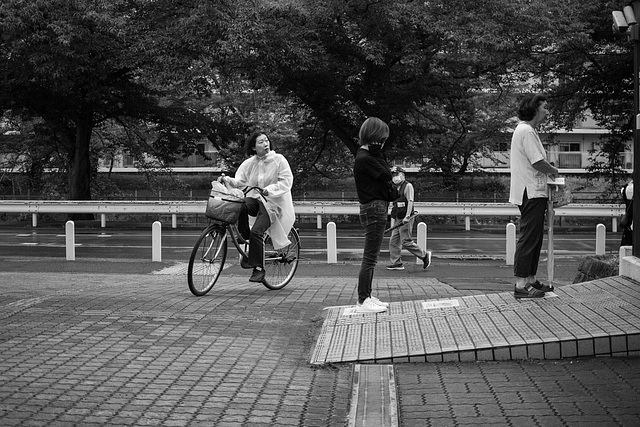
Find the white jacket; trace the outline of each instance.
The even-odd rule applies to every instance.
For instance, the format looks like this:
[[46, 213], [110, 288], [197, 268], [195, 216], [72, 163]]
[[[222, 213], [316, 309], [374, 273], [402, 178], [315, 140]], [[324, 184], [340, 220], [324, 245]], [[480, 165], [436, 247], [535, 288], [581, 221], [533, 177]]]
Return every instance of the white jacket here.
[[[293, 182], [293, 174], [285, 157], [272, 150], [261, 158], [254, 155], [243, 162], [238, 169], [233, 179], [229, 177], [227, 182], [233, 187], [239, 188], [249, 186], [259, 187], [268, 190], [265, 207], [269, 215], [271, 226], [267, 231], [276, 249], [283, 248], [291, 243], [288, 239], [288, 234], [295, 221], [295, 213], [291, 193]], [[258, 192], [254, 190], [247, 194], [247, 197], [252, 197], [264, 201]]]

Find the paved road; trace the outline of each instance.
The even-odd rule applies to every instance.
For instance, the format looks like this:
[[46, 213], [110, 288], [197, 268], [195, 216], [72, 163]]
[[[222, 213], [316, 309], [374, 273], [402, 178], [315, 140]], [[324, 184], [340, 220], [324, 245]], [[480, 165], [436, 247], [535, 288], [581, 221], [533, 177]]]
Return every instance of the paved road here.
[[[105, 229], [78, 227], [75, 234], [76, 258], [128, 258], [151, 259], [151, 227], [125, 228], [109, 228]], [[489, 227], [485, 229], [466, 231], [459, 228], [429, 229], [427, 233], [427, 247], [434, 251], [435, 257], [504, 257], [506, 250], [506, 234], [504, 229]], [[0, 231], [0, 255], [22, 256], [50, 256], [65, 257], [65, 237], [63, 228], [41, 227], [33, 229], [29, 227], [3, 227]], [[563, 230], [556, 230], [554, 238], [554, 252], [556, 256], [582, 256], [595, 253], [596, 240], [595, 229], [591, 231], [582, 229], [578, 232], [567, 232]], [[162, 258], [169, 260], [188, 260], [193, 245], [200, 231], [197, 227], [172, 229], [168, 228], [162, 229]], [[338, 261], [355, 261], [360, 259], [363, 245], [363, 236], [360, 228], [352, 227], [344, 229], [339, 229], [337, 233]], [[304, 228], [300, 230], [302, 242], [302, 254], [305, 259], [316, 261], [326, 260], [327, 243], [325, 230]], [[619, 233], [607, 233], [606, 253], [617, 253], [620, 239]], [[386, 239], [382, 247], [385, 251], [388, 244]], [[546, 250], [546, 239], [542, 249]]]
[[[197, 298], [188, 293], [183, 270], [173, 262], [156, 263], [134, 260], [93, 259], [65, 262], [52, 258], [0, 256], [0, 425], [81, 426], [128, 425], [195, 426], [344, 426], [348, 416], [353, 364], [312, 367], [308, 362], [323, 318], [323, 307], [354, 303], [357, 262], [328, 266], [306, 261], [290, 285], [278, 292], [247, 282], [247, 273], [236, 266], [227, 269], [220, 283], [205, 297]], [[640, 356], [617, 358], [598, 358], [551, 361], [403, 364], [395, 365], [401, 426], [463, 426], [480, 425], [511, 426], [640, 426]], [[375, 290], [382, 300], [400, 301], [490, 292], [510, 287], [510, 272], [501, 261], [441, 259], [426, 271], [413, 266], [401, 272], [376, 271]], [[561, 282], [569, 282], [575, 272], [569, 267], [556, 275]], [[422, 286], [425, 277], [438, 278], [437, 296], [431, 287]], [[476, 289], [482, 283], [488, 289]]]

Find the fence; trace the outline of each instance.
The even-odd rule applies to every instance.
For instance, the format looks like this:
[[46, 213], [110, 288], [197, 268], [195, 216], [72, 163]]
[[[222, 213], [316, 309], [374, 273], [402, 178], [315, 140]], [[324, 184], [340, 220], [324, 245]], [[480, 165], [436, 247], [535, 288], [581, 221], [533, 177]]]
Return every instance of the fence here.
[[[37, 227], [37, 218], [39, 213], [82, 213], [99, 214], [101, 218], [101, 226], [106, 228], [106, 215], [118, 213], [159, 214], [172, 214], [172, 228], [177, 228], [177, 215], [203, 214], [207, 202], [183, 201], [148, 202], [84, 201], [79, 202], [63, 201], [2, 201], [0, 205], [0, 212], [11, 213], [31, 213], [33, 227]], [[414, 206], [420, 215], [452, 215], [465, 217], [465, 230], [470, 230], [470, 218], [476, 216], [516, 216], [520, 213], [514, 205], [503, 203], [419, 203]], [[296, 215], [312, 215], [317, 217], [317, 226], [320, 230], [323, 226], [323, 217], [327, 215], [355, 215], [359, 213], [358, 203], [320, 202], [295, 202]], [[555, 210], [555, 216], [596, 217], [612, 219], [612, 231], [617, 233], [617, 218], [624, 213], [624, 205], [596, 205], [570, 204]], [[152, 261], [161, 261], [161, 227], [159, 221], [154, 221], [152, 228]], [[327, 263], [336, 262], [336, 233], [335, 224], [330, 222], [327, 227]], [[75, 230], [73, 221], [67, 221], [66, 226], [66, 242], [67, 260], [75, 260]], [[507, 236], [506, 259], [508, 264], [512, 263], [515, 240], [515, 224], [508, 224], [506, 230]], [[596, 253], [603, 251], [605, 226], [598, 224]], [[426, 249], [426, 225], [422, 222], [418, 226], [418, 243]]]
[[[32, 215], [32, 226], [37, 228], [38, 214], [52, 213], [81, 214], [85, 213], [100, 215], [101, 227], [106, 227], [107, 214], [167, 214], [172, 216], [172, 228], [177, 228], [177, 215], [203, 214], [206, 207], [206, 201], [66, 201], [35, 200], [21, 201], [11, 201], [0, 201], [0, 213], [24, 213]], [[415, 208], [421, 216], [451, 216], [464, 217], [466, 231], [470, 229], [471, 217], [519, 217], [518, 207], [508, 203], [477, 203], [415, 202]], [[294, 203], [296, 216], [315, 216], [318, 230], [323, 228], [324, 218], [331, 215], [359, 215], [359, 204], [355, 202], [315, 201], [298, 201]], [[585, 217], [610, 218], [612, 222], [612, 231], [617, 233], [617, 220], [624, 212], [624, 204], [577, 204], [573, 203], [554, 210], [556, 217]]]

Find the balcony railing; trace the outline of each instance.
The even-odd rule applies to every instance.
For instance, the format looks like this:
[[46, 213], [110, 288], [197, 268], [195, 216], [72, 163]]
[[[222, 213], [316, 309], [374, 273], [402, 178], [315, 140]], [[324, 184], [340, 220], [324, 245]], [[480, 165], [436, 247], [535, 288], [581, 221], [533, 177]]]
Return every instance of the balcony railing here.
[[[564, 151], [562, 152], [552, 151], [548, 153], [548, 160], [562, 169], [585, 169], [590, 165], [592, 154], [586, 151]], [[482, 168], [508, 169], [510, 166], [510, 154], [507, 150], [502, 152], [495, 152], [492, 154], [493, 158], [485, 157], [478, 158], [478, 165]], [[623, 152], [618, 154], [620, 164], [623, 169], [633, 169], [633, 152]], [[604, 160], [602, 156], [598, 156], [598, 160]]]

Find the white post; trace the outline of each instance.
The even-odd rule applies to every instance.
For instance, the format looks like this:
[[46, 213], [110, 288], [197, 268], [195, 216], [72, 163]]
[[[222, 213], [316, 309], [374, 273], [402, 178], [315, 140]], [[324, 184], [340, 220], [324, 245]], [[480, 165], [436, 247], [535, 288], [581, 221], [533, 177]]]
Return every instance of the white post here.
[[176, 214], [172, 214], [172, 228], [175, 229], [177, 228], [177, 216]]
[[105, 228], [106, 226], [106, 214], [101, 214], [101, 228]]
[[466, 231], [470, 231], [470, 216], [465, 216], [465, 229]]
[[513, 266], [515, 261], [516, 236], [516, 227], [514, 223], [509, 223], [506, 227], [506, 266]]
[[606, 228], [604, 224], [598, 224], [596, 227], [596, 255], [605, 255], [606, 232]]
[[37, 213], [32, 213], [32, 227], [37, 227], [38, 217]]
[[332, 263], [337, 263], [337, 246], [336, 225], [334, 222], [329, 222], [327, 225], [327, 263], [331, 264]]
[[161, 224], [159, 221], [155, 221], [152, 225], [152, 262], [161, 262]]
[[617, 217], [612, 217], [612, 231], [613, 233], [617, 233], [618, 231], [618, 224]]
[[75, 239], [74, 222], [70, 220], [66, 222], [65, 229], [65, 236], [66, 258], [67, 261], [71, 261], [75, 260]]
[[552, 200], [551, 191], [549, 191], [549, 197], [547, 211], [548, 237], [548, 247], [547, 270], [547, 277], [550, 284], [554, 281], [555, 266], [554, 241], [554, 219], [555, 213]]
[[[427, 250], [427, 226], [424, 222], [420, 222], [417, 227], [417, 240], [416, 242], [421, 249]], [[416, 264], [423, 265], [423, 260], [417, 257], [416, 258]]]
[[318, 214], [317, 217], [317, 229], [322, 229], [322, 215]]

